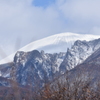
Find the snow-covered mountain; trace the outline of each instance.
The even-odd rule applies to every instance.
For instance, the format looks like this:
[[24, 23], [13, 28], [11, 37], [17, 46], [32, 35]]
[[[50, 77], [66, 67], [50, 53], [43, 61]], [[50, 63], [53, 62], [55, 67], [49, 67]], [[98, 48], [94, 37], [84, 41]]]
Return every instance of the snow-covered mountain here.
[[23, 85], [27, 85], [32, 84], [33, 86], [38, 84], [38, 86], [42, 86], [44, 83], [52, 80], [56, 77], [57, 77], [58, 74], [60, 74], [59, 71], [60, 73], [59, 69], [60, 65], [62, 62], [65, 56], [65, 53], [56, 53], [52, 54], [46, 53], [43, 51], [40, 52], [36, 50], [34, 50], [30, 52], [17, 52], [14, 58], [14, 66], [16, 71], [16, 75], [15, 75], [18, 82], [19, 83]]
[[18, 83], [22, 85], [28, 85], [32, 84], [34, 86], [38, 85], [38, 86], [42, 87], [45, 82], [49, 82], [60, 75], [59, 70], [60, 65], [64, 59], [66, 53], [61, 52], [59, 53], [49, 54], [51, 53], [46, 53], [43, 51], [39, 52], [38, 50], [32, 50], [34, 51], [27, 52], [19, 51], [15, 54], [13, 62], [11, 63], [0, 65], [0, 76], [6, 78], [12, 79], [12, 78], [17, 80]]
[[83, 41], [77, 40], [71, 48], [72, 49], [68, 49], [65, 57], [60, 67], [62, 69], [59, 69], [63, 72], [67, 70], [71, 70], [72, 69], [76, 66], [82, 63], [83, 62], [98, 49], [100, 48], [100, 38], [98, 39], [97, 39], [90, 41]]
[[30, 85], [30, 84], [34, 86], [39, 85], [37, 86], [41, 87], [45, 84], [43, 83], [49, 82], [63, 74], [68, 70], [72, 69], [76, 66], [83, 62], [99, 48], [100, 48], [100, 39], [94, 39], [96, 40], [86, 41], [85, 40], [83, 41], [79, 40], [75, 41], [71, 47], [72, 48], [67, 49], [67, 54], [66, 52], [54, 53], [45, 53], [45, 51], [41, 50], [43, 51], [34, 50], [26, 52], [22, 51], [17, 51], [13, 59], [12, 63], [11, 63], [0, 65], [0, 76], [6, 78], [12, 79], [12, 78], [17, 80], [17, 82], [21, 85]]
[[[22, 51], [26, 52], [31, 51], [36, 49], [40, 51], [43, 50], [48, 53], [53, 53], [66, 52], [67, 50], [67, 48], [71, 48], [71, 47], [76, 40], [87, 40], [87, 41], [95, 39], [100, 38], [100, 35], [96, 35], [82, 34], [72, 33], [68, 32], [66, 33], [62, 33], [47, 37], [48, 38], [44, 38], [33, 42], [18, 50], [18, 51]], [[15, 53], [12, 54], [4, 59], [1, 60], [0, 63], [1, 64], [9, 62], [12, 62], [13, 60], [13, 56], [14, 58]]]

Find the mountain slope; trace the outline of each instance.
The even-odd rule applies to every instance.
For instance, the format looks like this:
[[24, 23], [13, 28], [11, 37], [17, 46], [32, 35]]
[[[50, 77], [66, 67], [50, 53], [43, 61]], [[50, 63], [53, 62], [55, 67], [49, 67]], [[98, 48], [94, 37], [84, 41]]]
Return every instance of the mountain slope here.
[[[39, 50], [39, 51], [43, 50], [48, 53], [53, 53], [66, 52], [67, 48], [70, 48], [76, 40], [87, 40], [87, 41], [99, 38], [100, 36], [99, 34], [99, 36], [97, 35], [91, 35], [85, 34], [85, 35], [73, 33], [67, 32], [68, 33], [55, 34], [57, 35], [50, 36], [46, 38], [38, 40], [33, 42], [18, 50], [18, 51], [22, 51], [26, 52], [31, 51], [35, 49]], [[12, 54], [4, 59], [0, 61], [0, 65], [1, 64], [9, 62], [12, 62], [13, 60], [13, 56], [14, 58], [15, 53]]]
[[82, 63], [83, 61], [84, 63], [84, 59], [85, 60], [99, 48], [100, 48], [100, 39], [94, 39], [96, 40], [88, 41], [83, 41], [77, 40], [71, 48], [72, 49], [68, 49], [66, 54], [65, 58], [60, 67], [62, 69], [59, 69], [63, 72], [67, 70], [71, 70], [72, 69], [76, 66]]
[[[40, 96], [41, 97], [38, 99], [36, 100], [40, 100], [40, 98], [41, 98], [45, 98], [42, 100], [49, 98], [51, 100], [52, 100], [53, 97], [54, 99], [55, 100], [55, 98], [59, 98], [56, 100], [60, 100], [59, 99], [60, 96], [61, 100], [66, 100], [72, 98], [74, 100], [73, 98], [75, 98], [75, 99], [76, 100], [80, 99], [81, 100], [85, 100], [85, 97], [88, 100], [94, 100], [96, 97], [96, 100], [99, 100], [100, 96], [100, 61], [99, 63], [100, 59], [100, 48], [94, 52], [91, 56], [87, 58], [85, 62], [79, 65], [70, 71], [66, 73], [62, 76], [58, 78], [49, 84], [45, 85], [45, 87], [39, 90], [36, 87], [35, 90], [35, 96], [32, 97], [35, 99]], [[32, 87], [27, 87], [25, 88], [27, 89], [25, 92], [25, 89], [23, 90], [25, 94], [22, 96], [27, 96], [26, 94], [30, 88], [32, 89]], [[39, 57], [39, 55], [40, 55], [38, 51], [33, 51], [33, 55], [34, 53], [36, 54], [35, 56]], [[2, 91], [2, 92], [0, 92], [1, 93], [6, 93], [4, 92], [3, 92], [4, 90], [3, 88]], [[43, 95], [36, 95], [40, 93]], [[7, 87], [6, 91], [8, 91], [9, 90]], [[1, 91], [1, 86], [0, 89]], [[50, 95], [49, 97], [48, 94]], [[99, 85], [98, 83], [99, 81]], [[47, 92], [49, 91], [49, 93]], [[31, 93], [30, 91], [29, 93]], [[35, 53], [36, 52], [38, 53]]]
[[89, 79], [90, 77], [93, 81], [92, 82], [94, 83], [99, 81], [100, 83], [100, 48], [98, 49], [90, 56], [81, 64], [77, 66], [73, 69], [72, 68], [71, 74], [72, 72], [72, 75], [76, 73], [78, 74], [79, 72], [82, 76], [83, 73], [84, 76], [88, 74], [89, 75]]
[[[52, 82], [51, 83], [49, 87], [50, 87], [50, 90], [54, 90], [58, 92], [60, 96], [61, 93], [62, 95], [62, 99], [60, 100], [100, 100], [100, 48], [98, 49], [89, 57], [81, 64], [72, 69], [73, 70], [68, 71], [63, 75], [54, 81]], [[54, 93], [55, 95], [52, 96], [56, 97], [55, 91]], [[68, 91], [68, 96], [67, 94]], [[64, 98], [66, 99], [63, 99]]]
[[42, 87], [45, 82], [49, 82], [59, 75], [60, 75], [59, 70], [60, 65], [62, 62], [65, 56], [65, 53], [59, 52], [61, 53], [53, 53], [55, 54], [46, 53], [43, 51], [39, 52], [38, 50], [32, 50], [34, 51], [27, 52], [19, 51], [15, 54], [14, 59], [12, 63], [4, 64], [0, 65], [0, 72], [1, 76], [7, 78], [12, 79], [16, 79], [19, 84], [22, 85], [28, 85], [32, 84], [34, 86], [38, 85], [38, 86]]
[[[67, 53], [62, 53], [64, 52], [49, 54], [51, 53], [46, 53], [43, 51], [33, 50], [28, 52], [20, 51], [19, 51], [15, 54], [13, 62], [11, 63], [0, 65], [0, 71], [1, 77], [10, 78], [10, 79], [12, 78], [16, 79], [19, 84], [24, 85], [30, 85], [30, 84], [34, 86], [37, 85], [41, 87], [43, 87], [44, 83], [50, 82], [51, 81], [63, 74], [66, 73], [67, 70], [71, 70], [72, 69], [76, 66], [82, 63], [83, 62], [99, 48], [100, 48], [100, 39], [94, 39], [96, 40], [88, 41], [83, 41], [77, 40], [71, 48], [67, 50]], [[12, 74], [14, 71], [14, 75]], [[91, 56], [90, 58], [92, 58]]]

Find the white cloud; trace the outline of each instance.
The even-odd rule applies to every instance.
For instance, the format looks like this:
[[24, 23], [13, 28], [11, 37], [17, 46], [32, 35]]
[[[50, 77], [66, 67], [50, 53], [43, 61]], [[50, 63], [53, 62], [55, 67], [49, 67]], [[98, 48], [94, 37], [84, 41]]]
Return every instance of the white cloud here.
[[87, 32], [85, 33], [91, 32], [91, 30], [95, 27], [99, 27], [100, 25], [100, 12], [99, 14], [100, 8], [100, 1], [98, 0], [60, 0], [64, 2], [63, 4], [58, 7], [59, 11], [60, 9], [67, 20], [68, 18], [70, 21], [71, 27], [68, 28], [71, 28], [73, 31], [73, 29], [77, 31], [78, 32]]
[[[3, 49], [9, 54], [9, 53], [13, 52], [14, 45], [16, 45], [16, 42], [17, 38], [21, 38], [22, 42], [22, 46], [28, 43], [33, 40], [33, 41], [37, 39], [45, 37], [49, 35], [50, 35], [63, 31], [63, 23], [61, 19], [60, 21], [59, 15], [59, 11], [58, 13], [54, 6], [50, 6], [45, 9], [41, 7], [36, 7], [32, 5], [32, 0], [9, 0], [9, 2], [6, 0], [1, 0], [0, 3], [0, 36], [1, 34], [0, 40], [0, 44]], [[13, 48], [8, 49], [6, 48], [11, 47]]]
[[56, 3], [53, 4], [44, 9], [43, 7], [37, 7], [32, 4], [33, 2], [33, 0], [0, 0], [0, 45], [5, 51], [5, 52], [9, 54], [13, 52], [17, 39], [20, 38], [22, 42], [21, 45], [22, 47], [31, 41], [51, 35], [62, 32], [67, 31], [82, 33], [86, 33], [99, 34], [100, 32], [100, 13], [99, 15], [100, 5], [99, 7], [100, 1], [98, 0], [56, 0]]
[[63, 4], [59, 6], [59, 9], [63, 11], [62, 12], [66, 15], [64, 16], [72, 18], [78, 18], [85, 19], [88, 20], [86, 19], [90, 20], [88, 19], [100, 18], [99, 9], [100, 11], [100, 5], [99, 7], [100, 1], [98, 0], [69, 0], [71, 1], [67, 0], [65, 0], [67, 1]]

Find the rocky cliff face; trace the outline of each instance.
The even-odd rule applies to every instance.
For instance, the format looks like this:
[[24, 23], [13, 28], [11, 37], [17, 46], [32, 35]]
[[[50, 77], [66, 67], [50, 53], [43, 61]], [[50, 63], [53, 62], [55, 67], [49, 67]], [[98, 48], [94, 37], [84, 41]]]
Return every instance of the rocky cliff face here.
[[68, 49], [65, 57], [62, 63], [61, 64], [60, 69], [62, 73], [67, 70], [71, 70], [72, 69], [76, 66], [82, 63], [83, 61], [84, 63], [84, 59], [85, 60], [99, 48], [100, 48], [100, 39], [97, 39], [92, 41], [86, 42], [88, 41], [83, 41], [77, 40], [71, 48], [72, 49]]
[[40, 52], [36, 50], [34, 50], [30, 52], [23, 52], [21, 51], [17, 52], [14, 58], [14, 62], [16, 73], [16, 75], [15, 75], [18, 82], [19, 83], [23, 85], [28, 85], [32, 84], [34, 87], [34, 83], [35, 84], [39, 86], [41, 86], [46, 82], [53, 80], [59, 73], [59, 69], [60, 65], [64, 58], [65, 54], [66, 53], [60, 53], [50, 54], [46, 53], [43, 51]]
[[15, 54], [13, 62], [11, 63], [0, 65], [0, 76], [5, 78], [14, 79], [21, 85], [30, 85], [43, 87], [44, 83], [49, 82], [56, 78], [60, 75], [65, 73], [67, 70], [71, 70], [72, 69], [76, 66], [82, 63], [83, 62], [99, 48], [100, 48], [100, 39], [95, 39], [97, 40], [89, 41], [83, 41], [77, 40], [71, 48], [67, 50], [67, 53], [59, 52], [61, 53], [56, 53], [52, 54], [46, 53], [43, 51], [39, 52], [38, 50], [35, 50], [28, 52], [19, 51]]

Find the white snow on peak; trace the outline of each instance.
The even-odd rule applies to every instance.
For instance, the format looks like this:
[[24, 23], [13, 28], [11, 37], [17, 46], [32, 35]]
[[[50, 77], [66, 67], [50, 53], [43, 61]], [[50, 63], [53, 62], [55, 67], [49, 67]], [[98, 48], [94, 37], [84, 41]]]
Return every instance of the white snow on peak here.
[[[22, 51], [26, 52], [31, 51], [35, 49], [40, 50], [38, 51], [43, 50], [48, 53], [66, 52], [68, 47], [69, 48], [70, 48], [76, 40], [85, 40], [87, 41], [100, 38], [100, 35], [96, 35], [84, 34], [80, 34], [68, 32], [64, 33], [62, 33], [54, 35], [38, 40], [31, 43], [18, 50], [18, 51]], [[13, 61], [13, 56], [14, 58], [15, 53], [14, 53], [9, 56], [1, 60], [0, 63], [1, 64]]]

